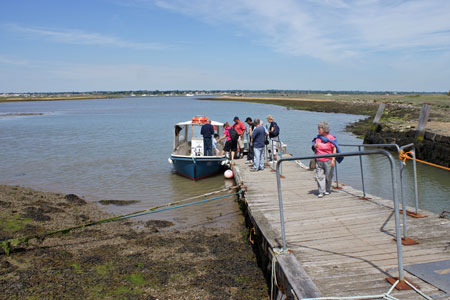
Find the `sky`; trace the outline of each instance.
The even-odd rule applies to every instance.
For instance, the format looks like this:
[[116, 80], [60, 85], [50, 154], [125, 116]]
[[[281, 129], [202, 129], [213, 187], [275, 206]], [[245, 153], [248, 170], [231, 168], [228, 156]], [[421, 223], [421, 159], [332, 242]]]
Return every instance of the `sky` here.
[[167, 0], [0, 0], [0, 93], [112, 91], [135, 90], [257, 90], [265, 89], [298, 90], [444, 92], [450, 91], [450, 1], [444, 0]]

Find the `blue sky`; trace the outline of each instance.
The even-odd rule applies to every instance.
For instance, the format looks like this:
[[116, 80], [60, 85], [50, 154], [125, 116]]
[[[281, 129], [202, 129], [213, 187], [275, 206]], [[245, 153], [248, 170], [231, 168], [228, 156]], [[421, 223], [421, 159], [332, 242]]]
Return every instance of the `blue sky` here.
[[270, 89], [395, 91], [448, 91], [450, 87], [450, 0], [171, 0], [0, 0], [0, 92], [44, 92], [105, 90]]

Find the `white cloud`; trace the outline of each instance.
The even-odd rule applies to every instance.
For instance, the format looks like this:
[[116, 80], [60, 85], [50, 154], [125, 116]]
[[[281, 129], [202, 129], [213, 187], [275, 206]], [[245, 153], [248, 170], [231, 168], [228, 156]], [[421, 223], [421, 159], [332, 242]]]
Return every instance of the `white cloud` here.
[[20, 59], [11, 58], [4, 56], [0, 56], [0, 64], [13, 65], [24, 66], [29, 65], [29, 61], [28, 60]]
[[218, 72], [214, 69], [202, 69], [197, 66], [193, 67], [187, 66], [171, 65], [131, 64], [79, 64], [51, 61], [34, 61], [27, 65], [22, 66], [16, 65], [5, 65], [0, 73], [0, 92], [24, 92], [37, 91], [50, 92], [73, 91], [114, 90], [134, 90], [147, 89], [151, 90], [188, 89], [202, 89], [208, 87], [212, 89], [219, 89], [229, 85], [244, 88], [245, 76], [233, 76], [224, 72]]
[[114, 36], [110, 36], [97, 33], [84, 32], [79, 30], [57, 30], [48, 28], [28, 27], [21, 26], [14, 24], [6, 24], [4, 27], [11, 31], [29, 36], [31, 38], [44, 38], [55, 42], [80, 45], [110, 46], [124, 48], [128, 48], [138, 50], [161, 50], [167, 48], [166, 46], [158, 43], [148, 43], [128, 41]]
[[308, 56], [327, 61], [334, 61], [375, 52], [392, 51], [414, 51], [450, 49], [450, 1], [438, 0], [399, 0], [395, 1], [373, 0], [306, 0], [302, 1], [288, 0], [230, 0], [226, 1], [216, 0], [148, 0], [158, 7], [174, 11], [200, 19], [211, 24], [233, 25], [236, 29], [245, 29], [249, 35], [256, 36], [261, 42], [277, 51], [298, 56]]

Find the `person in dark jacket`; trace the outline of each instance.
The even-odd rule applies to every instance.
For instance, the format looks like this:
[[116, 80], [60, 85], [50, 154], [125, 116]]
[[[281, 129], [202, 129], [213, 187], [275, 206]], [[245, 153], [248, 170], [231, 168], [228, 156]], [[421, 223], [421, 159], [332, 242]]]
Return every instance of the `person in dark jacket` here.
[[269, 161], [272, 161], [276, 160], [276, 152], [277, 150], [280, 146], [279, 131], [280, 131], [279, 127], [276, 122], [275, 123], [272, 115], [268, 115], [266, 118], [269, 123], [269, 129], [268, 127], [269, 135], [269, 142], [268, 147]]
[[265, 138], [266, 134], [265, 129], [262, 125], [259, 119], [255, 119], [254, 122], [255, 127], [252, 134], [252, 142], [254, 154], [254, 158], [253, 169], [250, 171], [254, 172], [260, 170], [264, 170], [264, 158]]
[[249, 127], [248, 126], [249, 139], [248, 144], [249, 142], [249, 147], [247, 155], [247, 162], [245, 163], [252, 164], [253, 164], [253, 158], [254, 156], [252, 142], [251, 144], [252, 138], [252, 134], [255, 126], [251, 117], [247, 117], [245, 121]]
[[209, 118], [207, 122], [207, 123], [202, 126], [201, 128], [201, 132], [200, 132], [203, 137], [204, 152], [204, 156], [213, 156], [212, 149], [212, 137], [214, 134], [214, 128], [211, 124], [211, 120]]

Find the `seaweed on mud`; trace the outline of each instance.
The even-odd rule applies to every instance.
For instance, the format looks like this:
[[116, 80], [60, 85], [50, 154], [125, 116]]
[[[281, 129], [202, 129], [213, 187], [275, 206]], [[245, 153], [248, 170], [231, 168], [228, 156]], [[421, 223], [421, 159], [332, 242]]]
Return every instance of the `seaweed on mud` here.
[[68, 194], [63, 197], [70, 203], [76, 205], [85, 205], [88, 203], [85, 200], [74, 194]]
[[103, 205], [112, 205], [121, 206], [125, 206], [138, 203], [141, 201], [135, 200], [100, 200], [99, 203]]

